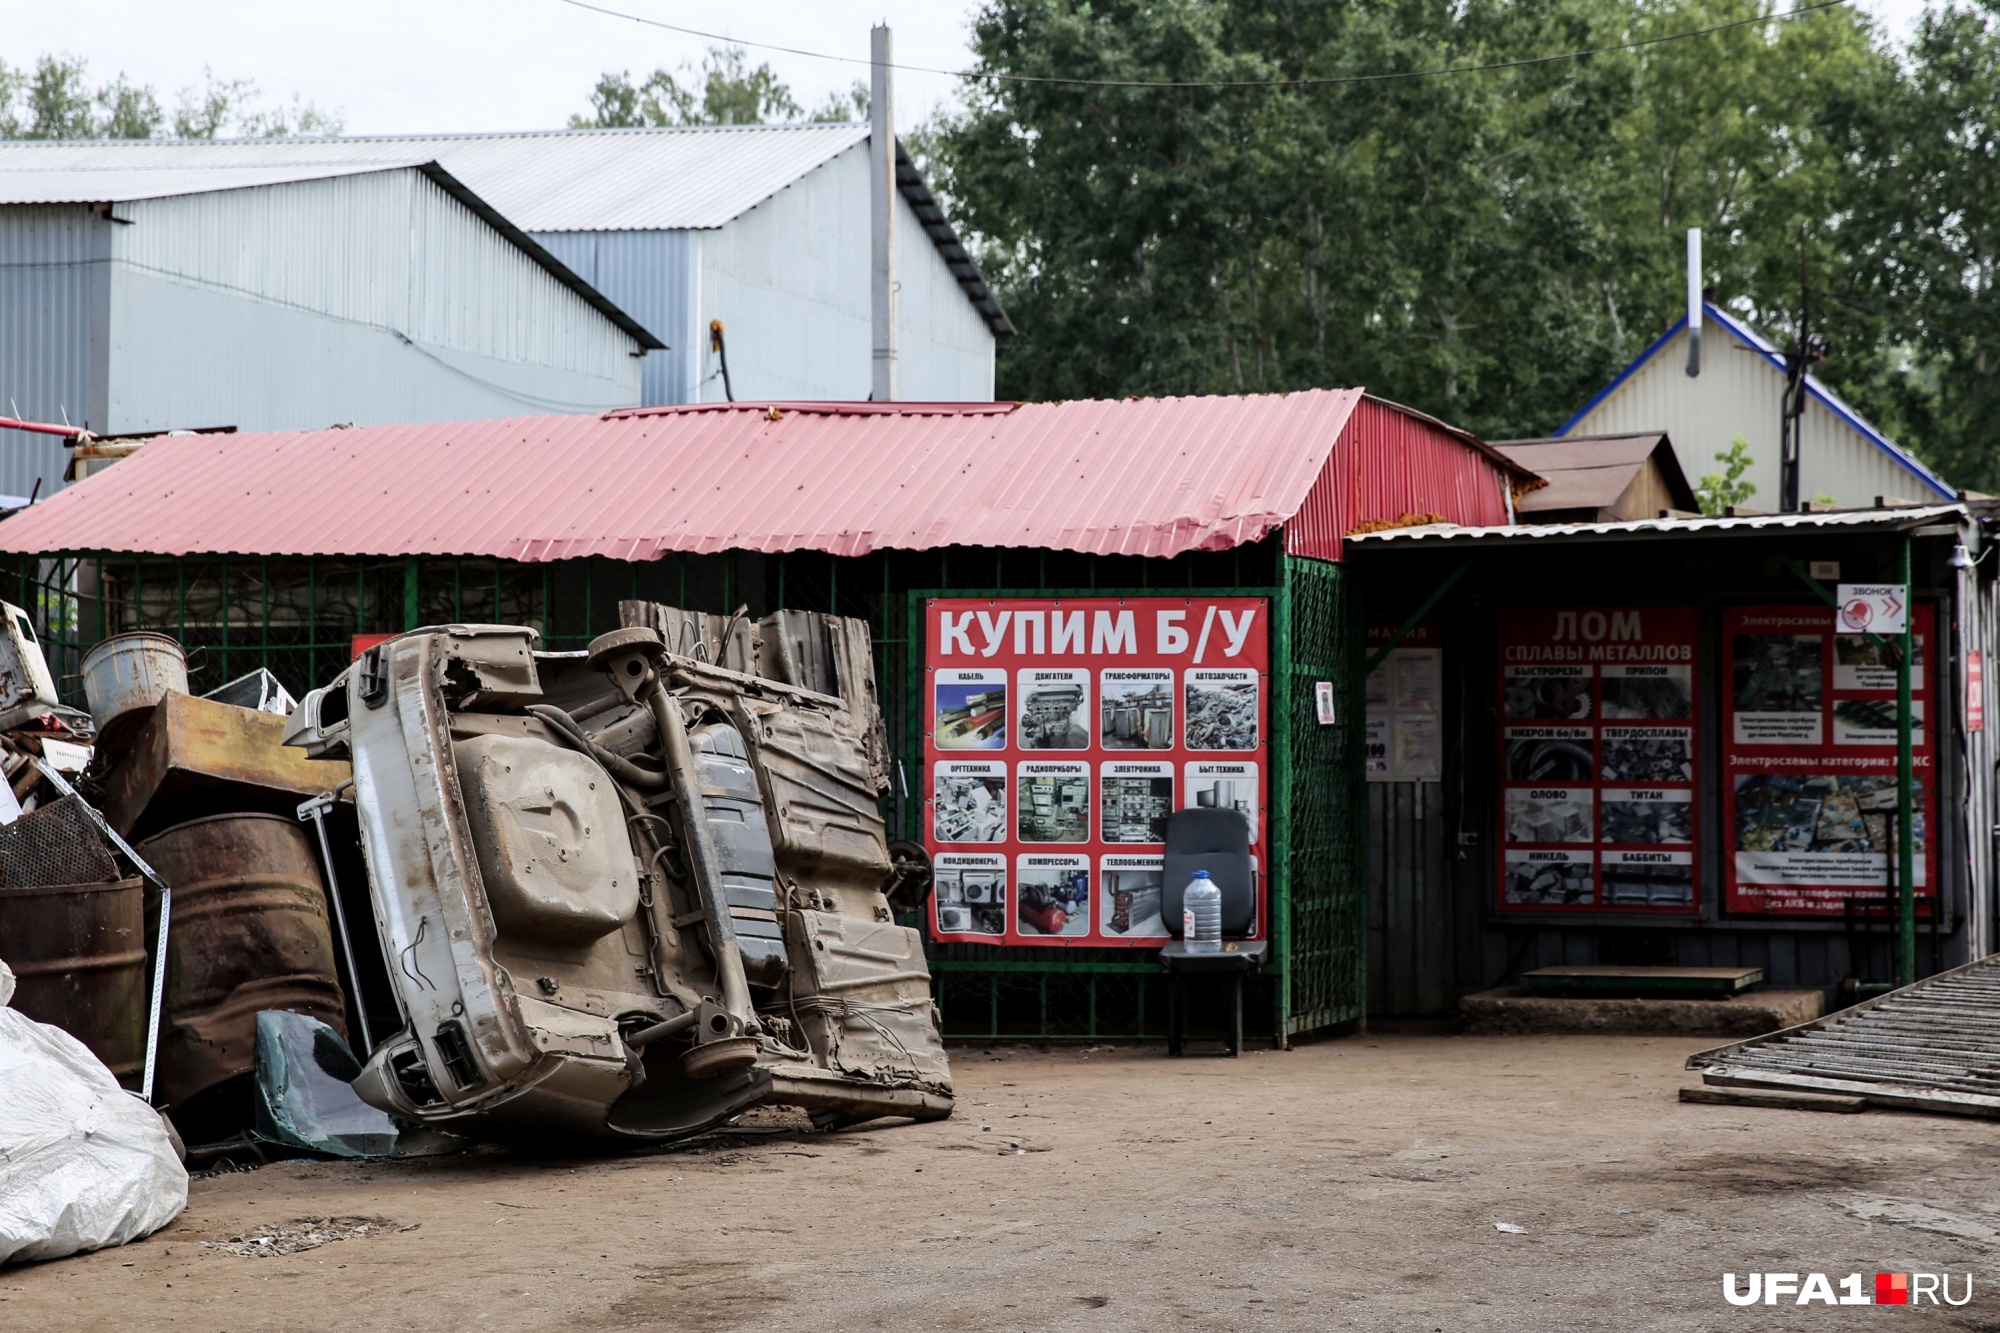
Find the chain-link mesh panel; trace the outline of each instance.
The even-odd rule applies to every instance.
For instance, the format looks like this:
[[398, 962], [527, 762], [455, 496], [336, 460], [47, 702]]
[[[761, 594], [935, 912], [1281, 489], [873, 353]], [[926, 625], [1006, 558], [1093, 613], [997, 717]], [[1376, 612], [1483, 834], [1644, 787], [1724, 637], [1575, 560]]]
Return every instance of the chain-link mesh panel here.
[[0, 888], [32, 888], [109, 883], [118, 878], [115, 862], [101, 835], [76, 798], [66, 796], [0, 827]]
[[[1284, 756], [1289, 820], [1282, 854], [1287, 882], [1285, 961], [1287, 985], [1282, 1022], [1287, 1032], [1309, 1031], [1362, 1017], [1365, 1000], [1365, 792], [1360, 752], [1363, 703], [1357, 690], [1359, 629], [1348, 575], [1337, 565], [1313, 560], [1287, 557], [1287, 661], [1274, 661], [1274, 669], [1285, 673], [1283, 697], [1289, 731]], [[1346, 725], [1324, 726], [1317, 719], [1315, 685], [1331, 681]]]

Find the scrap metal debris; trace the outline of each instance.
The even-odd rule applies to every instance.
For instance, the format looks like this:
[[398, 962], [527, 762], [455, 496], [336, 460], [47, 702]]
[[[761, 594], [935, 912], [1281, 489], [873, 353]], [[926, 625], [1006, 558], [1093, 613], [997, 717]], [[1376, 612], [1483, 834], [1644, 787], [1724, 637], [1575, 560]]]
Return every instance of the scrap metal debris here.
[[261, 1228], [231, 1237], [226, 1241], [202, 1242], [202, 1248], [242, 1257], [268, 1257], [294, 1254], [336, 1242], [413, 1229], [399, 1226], [390, 1219], [379, 1217], [300, 1218], [286, 1224]]
[[1689, 1056], [1686, 1068], [1702, 1072], [1705, 1083], [1728, 1087], [1769, 1088], [1863, 1096], [1871, 1105], [2000, 1118], [2000, 955], [1951, 970], [1820, 1019], [1748, 1041], [1728, 1044]]
[[[179, 643], [151, 632], [113, 635], [87, 656], [94, 717], [117, 732], [115, 745], [92, 748], [91, 720], [55, 705], [45, 665], [17, 700], [5, 662], [41, 659], [16, 610], [0, 606], [0, 698], [15, 729], [0, 732], [0, 894], [56, 891], [53, 899], [0, 907], [56, 920], [59, 905], [106, 938], [61, 935], [49, 975], [69, 980], [48, 1020], [93, 1035], [91, 976], [118, 1022], [99, 1042], [121, 1076], [152, 1086], [156, 1040], [159, 1095], [198, 1157], [406, 1154], [477, 1137], [669, 1142], [711, 1131], [758, 1105], [802, 1108], [822, 1130], [888, 1115], [930, 1119], [950, 1114], [953, 1093], [919, 933], [897, 922], [930, 892], [930, 866], [920, 846], [888, 842], [878, 803], [902, 778], [889, 755], [865, 623], [813, 612], [715, 615], [632, 601], [588, 653], [543, 653], [529, 627], [453, 625], [409, 632], [368, 648], [346, 672], [293, 707], [283, 684], [261, 669], [196, 698]], [[282, 1254], [282, 1236], [235, 1242]]]
[[[806, 1107], [822, 1128], [886, 1116], [948, 1116], [953, 1097], [919, 934], [895, 921], [886, 891], [922, 874], [892, 855], [877, 803], [890, 781], [865, 635], [783, 612], [746, 637], [745, 619], [627, 606], [627, 618], [649, 621], [598, 637], [586, 654], [539, 652], [533, 628], [464, 624], [410, 632], [371, 648], [338, 680], [305, 696], [286, 737], [313, 757], [350, 758], [376, 938], [345, 941], [393, 992], [398, 1024], [365, 1055], [354, 1091], [398, 1119], [490, 1138], [658, 1140], [695, 1136], [759, 1104]], [[761, 667], [761, 675], [716, 664], [715, 659]]]
[[1216, 750], [1248, 750], [1256, 747], [1258, 697], [1256, 684], [1252, 682], [1211, 688], [1188, 684], [1187, 691], [1186, 746], [1191, 749]]

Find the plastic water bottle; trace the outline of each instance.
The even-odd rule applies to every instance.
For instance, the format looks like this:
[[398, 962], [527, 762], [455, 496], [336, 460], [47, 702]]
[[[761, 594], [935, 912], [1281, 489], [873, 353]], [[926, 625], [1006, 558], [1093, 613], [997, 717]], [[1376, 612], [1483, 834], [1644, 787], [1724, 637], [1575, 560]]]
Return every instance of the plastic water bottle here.
[[1203, 954], [1220, 952], [1221, 944], [1221, 893], [1206, 870], [1197, 870], [1183, 893], [1183, 937], [1187, 952]]

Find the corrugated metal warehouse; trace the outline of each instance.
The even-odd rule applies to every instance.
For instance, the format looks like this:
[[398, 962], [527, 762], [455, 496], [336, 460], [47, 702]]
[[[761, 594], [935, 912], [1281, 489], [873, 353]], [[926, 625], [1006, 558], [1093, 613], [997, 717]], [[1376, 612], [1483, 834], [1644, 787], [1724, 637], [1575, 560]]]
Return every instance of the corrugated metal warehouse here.
[[[1667, 433], [1690, 482], [1723, 469], [1716, 459], [1738, 434], [1747, 438], [1752, 465], [1743, 477], [1757, 488], [1749, 505], [1775, 511], [1780, 497], [1780, 420], [1785, 381], [1784, 357], [1772, 343], [1731, 313], [1712, 303], [1703, 303], [1704, 321], [1720, 328], [1704, 339], [1699, 376], [1688, 376], [1688, 319], [1684, 316], [1556, 431], [1558, 437]], [[1802, 421], [1799, 497], [1808, 502], [1823, 497], [1840, 506], [1869, 505], [1880, 495], [1925, 500], [1956, 498], [1958, 491], [1909, 452], [1887, 437], [1820, 381], [1808, 376], [1807, 404]]]
[[[1269, 965], [1256, 985], [1275, 1036], [1360, 1018], [1363, 965], [1359, 729], [1324, 725], [1318, 703], [1328, 690], [1357, 710], [1358, 617], [1340, 556], [1344, 534], [1425, 514], [1463, 523], [1505, 523], [1524, 473], [1474, 438], [1353, 389], [1232, 398], [1026, 404], [768, 404], [647, 409], [592, 416], [153, 440], [117, 466], [0, 523], [0, 550], [16, 556], [8, 598], [34, 611], [58, 673], [104, 633], [153, 628], [200, 647], [196, 689], [263, 665], [296, 690], [328, 681], [350, 661], [352, 637], [469, 620], [534, 625], [548, 649], [574, 649], [621, 623], [621, 600], [760, 615], [783, 607], [865, 619], [899, 779], [884, 805], [894, 836], [925, 835], [926, 668], [934, 598], [975, 598], [983, 608], [1090, 599], [1186, 604], [1222, 596], [1254, 606], [1268, 660], [1257, 819], [1269, 837]], [[951, 1035], [1160, 1036], [1165, 999], [1155, 961], [1100, 937], [1021, 948], [1008, 944], [933, 944], [932, 966]]]
[[[738, 399], [865, 400], [870, 396], [870, 130], [866, 124], [805, 124], [323, 139], [0, 145], [0, 172], [17, 163], [88, 172], [134, 164], [213, 168], [333, 166], [434, 159], [667, 344], [645, 358], [639, 404], [660, 405], [724, 400], [720, 360], [711, 345], [710, 321], [723, 321], [731, 382]], [[993, 398], [995, 338], [1012, 332], [1004, 313], [901, 144], [897, 145], [896, 294], [900, 399], [985, 402]]]
[[[100, 435], [230, 426], [248, 430], [473, 418], [629, 406], [640, 397], [640, 355], [660, 342], [434, 163], [408, 153], [397, 163], [232, 166], [180, 150], [73, 162], [65, 146], [0, 146], [0, 396], [14, 416], [81, 425]], [[22, 495], [59, 486], [67, 458], [49, 437], [10, 434], [0, 450], [0, 492]]]

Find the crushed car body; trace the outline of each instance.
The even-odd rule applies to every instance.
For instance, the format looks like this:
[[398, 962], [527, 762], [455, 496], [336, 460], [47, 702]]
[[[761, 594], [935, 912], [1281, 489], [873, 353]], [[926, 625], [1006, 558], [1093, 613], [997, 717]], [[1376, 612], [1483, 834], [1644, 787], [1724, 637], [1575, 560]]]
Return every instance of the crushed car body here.
[[877, 802], [887, 780], [873, 726], [839, 697], [671, 653], [656, 630], [638, 625], [598, 637], [586, 652], [542, 653], [531, 627], [454, 625], [412, 631], [370, 648], [337, 680], [307, 696], [292, 716], [285, 740], [315, 756], [349, 761], [379, 945], [403, 1027], [368, 1051], [355, 1091], [392, 1116], [492, 1138], [662, 1139], [699, 1133], [760, 1103], [805, 1107], [823, 1127], [893, 1115], [934, 1120], [951, 1114], [952, 1090], [919, 933], [896, 922], [888, 896], [915, 867], [892, 855]]

